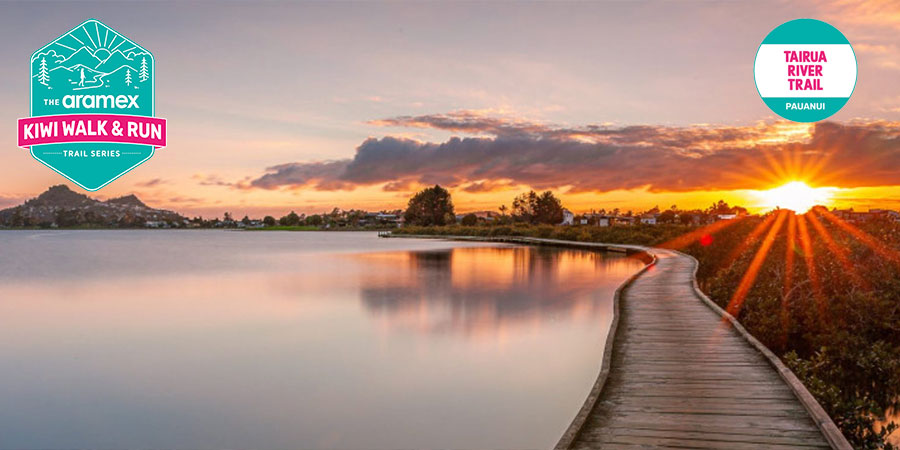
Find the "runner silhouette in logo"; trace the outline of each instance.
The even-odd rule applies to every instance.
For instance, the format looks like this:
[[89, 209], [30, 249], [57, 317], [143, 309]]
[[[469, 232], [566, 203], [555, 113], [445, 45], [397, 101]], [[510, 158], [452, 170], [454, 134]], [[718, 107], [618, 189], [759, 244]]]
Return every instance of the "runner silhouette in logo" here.
[[80, 71], [80, 78], [79, 87], [83, 87], [84, 85], [85, 77], [84, 68], [81, 68]]

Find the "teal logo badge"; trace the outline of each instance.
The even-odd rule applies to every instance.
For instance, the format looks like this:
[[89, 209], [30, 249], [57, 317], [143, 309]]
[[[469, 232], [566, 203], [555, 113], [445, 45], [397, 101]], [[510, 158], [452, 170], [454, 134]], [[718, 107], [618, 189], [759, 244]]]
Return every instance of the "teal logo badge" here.
[[30, 117], [18, 120], [18, 145], [30, 150], [32, 157], [86, 190], [96, 191], [151, 158], [156, 150], [166, 146], [166, 120], [155, 117], [155, 61], [151, 52], [96, 19], [91, 18], [34, 52], [30, 58], [31, 89]]
[[755, 83], [759, 94], [769, 108], [783, 118], [797, 122], [814, 122], [828, 118], [840, 110], [848, 101], [855, 88], [857, 77], [857, 59], [850, 43], [840, 31], [828, 23], [812, 19], [797, 19], [785, 23], [777, 27], [768, 34], [759, 47], [754, 64]]

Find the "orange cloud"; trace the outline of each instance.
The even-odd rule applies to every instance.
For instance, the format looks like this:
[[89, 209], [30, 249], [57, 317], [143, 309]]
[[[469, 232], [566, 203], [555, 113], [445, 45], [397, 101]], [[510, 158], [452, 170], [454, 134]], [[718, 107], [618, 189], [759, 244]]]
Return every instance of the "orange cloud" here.
[[797, 178], [813, 185], [848, 187], [895, 185], [900, 181], [900, 123], [880, 121], [826, 122], [811, 125], [782, 122], [762, 123], [751, 126], [717, 126], [701, 125], [688, 127], [644, 126], [611, 127], [607, 126], [562, 127], [512, 118], [499, 118], [466, 111], [447, 114], [396, 117], [373, 122], [394, 127], [425, 127], [470, 135], [436, 143], [395, 137], [369, 138], [358, 147], [353, 158], [329, 161], [287, 163], [269, 167], [266, 173], [244, 183], [247, 188], [274, 189], [312, 189], [322, 191], [351, 190], [361, 186], [382, 186], [392, 192], [436, 183], [470, 192], [487, 192], [510, 186], [528, 186], [538, 189], [564, 189], [569, 193], [643, 189], [652, 192], [673, 192], [762, 189]]

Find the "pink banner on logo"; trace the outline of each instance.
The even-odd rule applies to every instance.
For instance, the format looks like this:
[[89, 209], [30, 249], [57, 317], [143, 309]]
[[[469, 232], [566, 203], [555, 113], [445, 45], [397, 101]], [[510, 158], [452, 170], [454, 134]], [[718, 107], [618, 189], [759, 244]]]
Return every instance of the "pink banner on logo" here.
[[140, 116], [105, 114], [73, 114], [68, 115], [42, 116], [18, 119], [18, 146], [29, 149], [32, 145], [80, 142], [108, 142], [150, 145], [156, 148], [166, 147], [166, 119]]

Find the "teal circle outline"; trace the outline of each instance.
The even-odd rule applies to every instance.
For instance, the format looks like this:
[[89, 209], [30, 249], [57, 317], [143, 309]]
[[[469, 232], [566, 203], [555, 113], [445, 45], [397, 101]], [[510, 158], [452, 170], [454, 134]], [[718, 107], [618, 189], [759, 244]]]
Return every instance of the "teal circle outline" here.
[[[775, 114], [783, 119], [799, 123], [812, 123], [827, 119], [842, 110], [853, 94], [859, 79], [859, 61], [852, 44], [841, 31], [829, 23], [821, 20], [809, 18], [800, 18], [785, 22], [771, 30], [761, 42], [758, 46], [754, 59], [753, 68], [754, 85], [760, 98], [766, 106]], [[841, 45], [845, 44], [850, 46], [856, 65], [856, 73], [854, 81], [854, 85], [849, 95], [841, 106], [833, 112], [823, 117], [817, 118], [813, 120], [796, 120], [783, 116], [766, 103], [766, 97], [761, 96], [756, 79], [756, 72], [755, 68], [761, 46], [767, 44], [767, 40], [780, 29], [790, 24], [795, 24], [807, 27], [825, 25], [829, 31], [831, 39], [835, 37], [835, 31], [841, 38], [842, 42], [837, 43]], [[775, 35], [780, 38], [780, 35]], [[796, 44], [798, 42], [791, 42]]]

